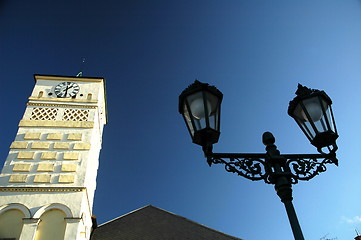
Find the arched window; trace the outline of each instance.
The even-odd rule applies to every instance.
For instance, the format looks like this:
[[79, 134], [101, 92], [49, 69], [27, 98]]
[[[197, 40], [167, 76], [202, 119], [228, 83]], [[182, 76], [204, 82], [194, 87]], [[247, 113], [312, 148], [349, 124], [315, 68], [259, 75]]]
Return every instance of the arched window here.
[[23, 218], [30, 218], [30, 212], [28, 208], [22, 204], [16, 203], [10, 203], [12, 204], [8, 204], [0, 206], [0, 238], [10, 238], [18, 240], [20, 236], [23, 226]]
[[13, 209], [6, 210], [0, 214], [0, 239], [5, 239], [9, 238], [10, 239], [14, 239], [18, 240], [21, 234], [21, 233], [23, 226], [23, 219], [25, 215], [22, 211], [13, 208]]
[[39, 98], [43, 96], [43, 91], [40, 91], [38, 95]]
[[87, 100], [91, 100], [92, 98], [92, 94], [90, 92], [87, 96]]
[[65, 231], [66, 227], [66, 222], [65, 220], [66, 214], [62, 211], [58, 209], [54, 208], [49, 210], [48, 210], [41, 215], [40, 220], [36, 233], [35, 240], [64, 240]]

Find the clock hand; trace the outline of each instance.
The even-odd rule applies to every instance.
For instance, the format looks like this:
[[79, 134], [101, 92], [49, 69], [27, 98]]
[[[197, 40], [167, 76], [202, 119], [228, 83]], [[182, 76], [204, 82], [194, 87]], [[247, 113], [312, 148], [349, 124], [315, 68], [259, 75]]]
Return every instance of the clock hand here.
[[65, 97], [67, 96], [67, 91], [68, 93], [69, 86], [66, 86], [64, 98]]

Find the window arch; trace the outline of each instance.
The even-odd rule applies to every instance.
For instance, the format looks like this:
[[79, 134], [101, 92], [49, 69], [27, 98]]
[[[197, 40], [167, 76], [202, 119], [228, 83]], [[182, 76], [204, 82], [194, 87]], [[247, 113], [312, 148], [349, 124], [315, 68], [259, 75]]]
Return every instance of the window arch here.
[[12, 204], [8, 204], [0, 206], [0, 215], [4, 212], [8, 210], [15, 209], [19, 210], [20, 211], [24, 214], [25, 218], [31, 218], [30, 210], [24, 205], [19, 203], [10, 203]]
[[34, 214], [33, 218], [39, 218], [47, 211], [52, 209], [56, 209], [60, 210], [65, 213], [66, 216], [64, 217], [69, 218], [73, 218], [73, 215], [71, 211], [66, 205], [58, 203], [51, 203], [53, 204], [49, 204], [42, 207]]
[[55, 240], [64, 240], [65, 231], [66, 227], [66, 223], [65, 218], [72, 218], [73, 215], [70, 209], [65, 205], [58, 203], [51, 203], [53, 204], [46, 205], [42, 207], [34, 214], [33, 218], [40, 218], [40, 219], [36, 233], [35, 240], [46, 240], [50, 239]]
[[0, 238], [13, 238], [17, 240], [19, 239], [22, 231], [23, 225], [23, 218], [30, 218], [30, 212], [28, 208], [21, 204], [14, 203], [10, 204], [4, 205], [0, 207]]
[[65, 219], [66, 215], [62, 210], [54, 208], [51, 209], [46, 211], [41, 215], [39, 223], [37, 229], [36, 233], [35, 240], [64, 240], [66, 226], [66, 222]]

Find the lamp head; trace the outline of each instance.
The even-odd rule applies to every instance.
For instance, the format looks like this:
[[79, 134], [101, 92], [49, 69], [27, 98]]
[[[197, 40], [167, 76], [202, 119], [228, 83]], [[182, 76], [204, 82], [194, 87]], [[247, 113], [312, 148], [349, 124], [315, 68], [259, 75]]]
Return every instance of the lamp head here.
[[185, 121], [193, 142], [202, 146], [208, 146], [217, 142], [220, 134], [220, 107], [223, 95], [217, 88], [206, 83], [202, 83], [197, 80], [187, 88], [179, 95], [179, 111], [182, 115]]
[[336, 141], [338, 136], [331, 106], [332, 102], [331, 98], [323, 91], [308, 88], [299, 84], [296, 93], [297, 96], [289, 103], [288, 113], [297, 123], [306, 136], [315, 147], [317, 147], [318, 151], [323, 153], [321, 149], [325, 147], [329, 148], [331, 152], [337, 150]]

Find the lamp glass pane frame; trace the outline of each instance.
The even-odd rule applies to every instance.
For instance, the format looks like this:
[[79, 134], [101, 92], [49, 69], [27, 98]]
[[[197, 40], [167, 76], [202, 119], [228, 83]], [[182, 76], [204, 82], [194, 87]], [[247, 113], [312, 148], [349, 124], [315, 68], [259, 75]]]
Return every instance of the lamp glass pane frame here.
[[[208, 91], [204, 90], [203, 91], [199, 91], [189, 95], [184, 98], [183, 107], [183, 117], [186, 124], [189, 132], [194, 141], [196, 134], [202, 130], [207, 129], [212, 129], [212, 133], [214, 131], [219, 132], [220, 128], [220, 113], [221, 99], [215, 95]], [[201, 111], [205, 112], [201, 118], [195, 116], [194, 112], [195, 110], [193, 105], [192, 107], [192, 103], [197, 100], [202, 99]], [[199, 112], [199, 104], [197, 109]]]
[[[322, 96], [319, 95], [301, 100], [294, 109], [293, 114], [294, 118], [301, 129], [313, 145], [316, 137], [323, 133], [333, 133], [337, 135], [337, 131], [332, 109], [331, 104], [325, 99]], [[306, 106], [311, 103], [316, 103], [321, 109], [321, 115], [318, 120], [312, 119], [312, 118]]]

